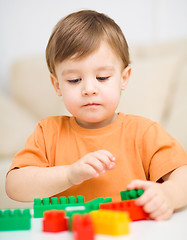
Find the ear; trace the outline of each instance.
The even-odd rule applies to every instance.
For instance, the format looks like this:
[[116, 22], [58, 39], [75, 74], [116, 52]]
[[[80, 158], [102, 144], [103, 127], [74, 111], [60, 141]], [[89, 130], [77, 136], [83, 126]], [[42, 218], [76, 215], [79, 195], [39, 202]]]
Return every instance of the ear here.
[[121, 90], [124, 90], [126, 87], [130, 78], [131, 74], [131, 68], [132, 67], [128, 66], [122, 71], [122, 77], [121, 82], [122, 80], [121, 85]]
[[59, 82], [57, 78], [52, 74], [50, 76], [52, 84], [58, 96], [62, 96], [61, 90], [60, 90], [59, 86]]

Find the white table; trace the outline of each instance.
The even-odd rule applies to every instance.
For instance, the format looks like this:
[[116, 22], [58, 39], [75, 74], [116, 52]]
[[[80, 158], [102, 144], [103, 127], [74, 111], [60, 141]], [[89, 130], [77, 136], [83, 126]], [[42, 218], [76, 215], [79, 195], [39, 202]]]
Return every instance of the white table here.
[[[112, 239], [123, 240], [187, 240], [187, 208], [184, 209], [177, 212], [172, 216], [170, 220], [157, 222], [149, 220], [150, 221], [139, 221], [130, 223], [130, 234], [117, 237], [118, 236], [98, 235], [95, 236], [95, 240], [108, 240]], [[42, 219], [36, 219], [32, 218], [32, 226], [31, 230], [27, 231], [14, 231], [0, 232], [0, 240], [73, 240], [73, 236], [71, 232], [49, 233], [45, 233], [41, 231], [42, 223]]]

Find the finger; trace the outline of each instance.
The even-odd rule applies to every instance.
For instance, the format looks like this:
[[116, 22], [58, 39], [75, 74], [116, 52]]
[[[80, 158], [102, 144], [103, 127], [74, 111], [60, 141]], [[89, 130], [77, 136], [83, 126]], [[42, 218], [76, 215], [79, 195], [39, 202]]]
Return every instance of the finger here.
[[154, 212], [155, 211], [160, 208], [164, 201], [157, 195], [158, 196], [156, 196], [145, 204], [143, 208], [144, 208], [145, 212], [150, 213]]
[[172, 213], [168, 208], [167, 204], [165, 203], [163, 203], [160, 207], [151, 213], [150, 212], [150, 217], [153, 219], [161, 219], [165, 220], [163, 218], [168, 216], [168, 218], [171, 213], [172, 215]]
[[93, 155], [100, 161], [101, 161], [102, 164], [104, 164], [106, 170], [109, 169], [110, 169], [115, 166], [115, 163], [110, 160], [108, 156], [100, 152], [97, 152]]
[[98, 177], [99, 175], [99, 174], [96, 170], [96, 169], [91, 166], [92, 165], [86, 164], [82, 167], [82, 175], [84, 179], [82, 180], [87, 180], [94, 177]]
[[96, 158], [94, 157], [90, 157], [88, 161], [85, 163], [87, 164], [91, 166], [91, 167], [95, 169], [95, 171], [99, 173], [104, 172], [106, 168], [105, 167], [103, 163], [102, 165], [102, 162]]
[[108, 169], [111, 170], [115, 168], [116, 166], [117, 165], [113, 162], [109, 165]]
[[154, 218], [156, 221], [168, 220], [170, 217], [171, 219], [171, 217], [173, 213], [173, 212], [170, 208], [167, 212], [159, 216]]
[[152, 190], [152, 188], [148, 188], [148, 189], [144, 191], [143, 195], [142, 195], [138, 198], [136, 199], [138, 200], [135, 200], [136, 205], [143, 206], [149, 202], [156, 197], [157, 194], [156, 191]]
[[129, 190], [134, 189], [138, 189], [143, 188], [141, 189], [146, 190], [152, 183], [148, 181], [140, 180], [136, 179], [136, 180], [131, 181], [131, 183], [127, 185], [127, 189]]
[[97, 152], [101, 153], [107, 156], [111, 161], [115, 161], [116, 159], [114, 155], [110, 152], [106, 150], [98, 150]]

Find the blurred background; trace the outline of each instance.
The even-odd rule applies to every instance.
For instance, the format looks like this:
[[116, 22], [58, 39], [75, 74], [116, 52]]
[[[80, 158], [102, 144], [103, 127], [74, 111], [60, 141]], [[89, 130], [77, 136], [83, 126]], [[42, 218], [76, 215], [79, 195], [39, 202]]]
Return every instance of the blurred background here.
[[54, 25], [64, 16], [74, 11], [85, 9], [91, 9], [106, 13], [118, 23], [122, 29], [128, 41], [129, 45], [133, 44], [158, 42], [179, 39], [187, 36], [187, 0], [132, 0], [131, 1], [123, 0], [109, 1], [105, 0], [101, 1], [97, 0], [93, 1], [81, 0], [76, 1], [72, 0], [67, 1], [61, 0], [30, 0], [26, 1], [22, 0], [0, 0], [0, 52], [1, 53], [0, 60], [0, 81], [1, 87], [7, 90], [8, 81], [10, 74], [11, 65], [18, 59], [30, 55], [38, 54], [39, 53], [44, 54], [46, 45]]
[[103, 0], [88, 1], [84, 0], [70, 1], [58, 0], [27, 0], [0, 0], [0, 208], [11, 208], [28, 206], [28, 204], [18, 203], [6, 197], [4, 186], [6, 173], [11, 163], [13, 155], [23, 147], [27, 138], [33, 131], [37, 123], [40, 119], [50, 115], [68, 114], [64, 107], [62, 100], [57, 97], [51, 85], [48, 70], [45, 61], [45, 49], [50, 35], [54, 26], [61, 18], [74, 11], [90, 9], [105, 13], [116, 21], [123, 31], [129, 45], [132, 67], [132, 76], [127, 90], [123, 92], [118, 110], [127, 113], [142, 115], [160, 123], [172, 136], [176, 138], [187, 152], [187, 131], [186, 127], [187, 117], [187, 0], [117, 0], [113, 1]]

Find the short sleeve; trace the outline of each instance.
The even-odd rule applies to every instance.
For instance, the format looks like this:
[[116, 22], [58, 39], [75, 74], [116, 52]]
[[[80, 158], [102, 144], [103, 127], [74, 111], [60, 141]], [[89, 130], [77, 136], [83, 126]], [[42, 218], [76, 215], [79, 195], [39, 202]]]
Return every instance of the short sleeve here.
[[152, 125], [148, 127], [143, 136], [142, 143], [143, 141], [142, 148], [142, 157], [147, 170], [147, 175], [149, 180], [153, 181], [157, 181], [158, 180], [166, 174], [174, 170], [179, 167], [187, 164], [187, 155], [186, 153], [178, 141], [168, 134], [162, 127], [162, 126], [157, 123], [153, 123]]
[[46, 149], [44, 136], [43, 131], [42, 124], [38, 123], [38, 124], [35, 129], [35, 130], [29, 137], [26, 142], [25, 147], [24, 149], [17, 153], [13, 159], [12, 163], [8, 172], [9, 173], [12, 169], [16, 168], [20, 168], [29, 166], [48, 167], [49, 167], [49, 162], [46, 155]]

